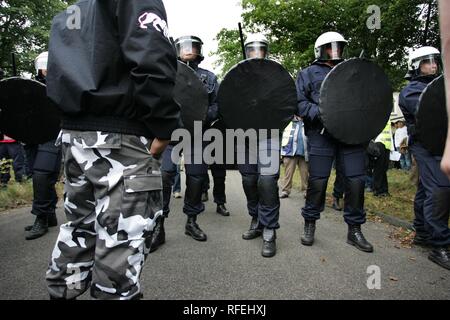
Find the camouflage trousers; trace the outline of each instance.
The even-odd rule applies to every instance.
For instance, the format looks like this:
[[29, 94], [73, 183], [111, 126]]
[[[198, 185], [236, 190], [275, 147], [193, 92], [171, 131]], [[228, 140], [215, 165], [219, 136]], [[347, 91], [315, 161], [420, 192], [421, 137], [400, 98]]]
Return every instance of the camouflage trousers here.
[[151, 156], [149, 151], [150, 141], [143, 137], [112, 133], [94, 132], [84, 132], [63, 130], [58, 139], [62, 144], [66, 182], [64, 188], [64, 207], [68, 222], [60, 227], [60, 233], [51, 257], [46, 277], [50, 297], [65, 299], [72, 299], [82, 294], [90, 287], [92, 297], [99, 299], [119, 299], [123, 300], [139, 298], [141, 294], [139, 279], [145, 260], [149, 251], [152, 233], [157, 221], [162, 215], [162, 182], [160, 168], [160, 162]]

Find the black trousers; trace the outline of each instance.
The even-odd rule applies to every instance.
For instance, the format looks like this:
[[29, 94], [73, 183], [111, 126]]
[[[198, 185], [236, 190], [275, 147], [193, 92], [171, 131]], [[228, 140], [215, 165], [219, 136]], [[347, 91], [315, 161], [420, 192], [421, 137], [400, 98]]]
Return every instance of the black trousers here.
[[376, 195], [384, 193], [388, 193], [388, 185], [387, 172], [389, 168], [390, 154], [390, 150], [386, 149], [383, 143], [379, 142], [376, 144], [380, 152], [380, 156], [375, 160], [373, 174], [373, 186], [374, 194]]

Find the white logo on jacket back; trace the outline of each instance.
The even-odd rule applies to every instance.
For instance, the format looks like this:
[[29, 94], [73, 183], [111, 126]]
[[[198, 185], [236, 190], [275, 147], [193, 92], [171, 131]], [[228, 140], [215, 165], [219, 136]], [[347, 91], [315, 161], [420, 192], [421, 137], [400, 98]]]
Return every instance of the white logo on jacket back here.
[[169, 33], [167, 23], [163, 20], [157, 15], [153, 13], [149, 12], [145, 12], [147, 13], [142, 14], [138, 19], [140, 26], [140, 28], [144, 29], [148, 29], [147, 25], [152, 24], [155, 29], [156, 30], [163, 33], [166, 38], [169, 38]]

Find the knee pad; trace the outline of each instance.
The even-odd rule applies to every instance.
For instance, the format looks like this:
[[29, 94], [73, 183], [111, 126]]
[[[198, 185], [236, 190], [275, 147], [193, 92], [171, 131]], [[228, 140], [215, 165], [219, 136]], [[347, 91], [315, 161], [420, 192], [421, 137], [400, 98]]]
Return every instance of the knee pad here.
[[325, 202], [327, 185], [328, 181], [328, 178], [320, 178], [312, 180], [309, 181], [307, 194], [306, 203], [307, 203], [317, 208], [323, 207]]
[[364, 196], [365, 182], [364, 177], [353, 177], [348, 179], [347, 189], [345, 201], [346, 206], [350, 206], [351, 208], [358, 209], [363, 209], [364, 205]]
[[205, 183], [206, 179], [206, 175], [186, 175], [186, 185], [185, 200], [189, 203], [193, 204], [202, 202], [201, 201], [201, 197], [203, 189], [203, 184]]
[[448, 224], [450, 212], [450, 188], [442, 188], [434, 192], [433, 197], [433, 216], [436, 220], [441, 222], [445, 224]]
[[49, 142], [43, 145], [39, 145], [37, 153], [36, 153], [33, 165], [33, 172], [39, 171], [42, 172], [55, 173], [59, 173], [61, 166], [62, 157], [60, 148], [55, 146]]
[[35, 172], [33, 175], [33, 185], [34, 201], [50, 201], [54, 202], [57, 197], [56, 195], [55, 186], [57, 179], [54, 174], [46, 174]]
[[278, 175], [272, 175], [268, 176], [260, 175], [258, 182], [258, 190], [260, 201], [267, 205], [276, 205], [280, 203], [278, 192]]

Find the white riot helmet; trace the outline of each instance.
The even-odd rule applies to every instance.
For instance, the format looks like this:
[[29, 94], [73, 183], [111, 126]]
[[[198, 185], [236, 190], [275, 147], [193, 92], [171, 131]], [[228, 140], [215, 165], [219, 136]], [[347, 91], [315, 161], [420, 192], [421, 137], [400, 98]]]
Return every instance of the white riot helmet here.
[[256, 58], [261, 59], [265, 59], [268, 57], [269, 45], [267, 38], [264, 35], [260, 34], [253, 34], [248, 36], [246, 41], [244, 45], [245, 49], [245, 54], [247, 59]]
[[315, 43], [315, 58], [320, 61], [343, 61], [343, 55], [344, 49], [348, 42], [342, 35], [336, 32], [327, 32], [318, 37]]
[[180, 37], [175, 40], [175, 45], [177, 52], [177, 56], [183, 61], [196, 61], [200, 62], [204, 60], [203, 49], [203, 44], [202, 40], [198, 37], [190, 35]]
[[40, 54], [39, 54], [37, 58], [35, 60], [35, 64], [36, 74], [40, 73], [39, 72], [39, 70], [47, 70], [48, 58], [48, 52], [44, 52]]
[[442, 68], [441, 55], [439, 50], [433, 47], [427, 46], [418, 49], [412, 52], [409, 57], [408, 66], [408, 75], [412, 77], [421, 75], [422, 71], [421, 70], [421, 66], [426, 63], [431, 64], [430, 69], [428, 75], [437, 75], [441, 73]]

